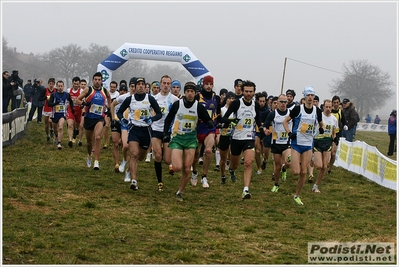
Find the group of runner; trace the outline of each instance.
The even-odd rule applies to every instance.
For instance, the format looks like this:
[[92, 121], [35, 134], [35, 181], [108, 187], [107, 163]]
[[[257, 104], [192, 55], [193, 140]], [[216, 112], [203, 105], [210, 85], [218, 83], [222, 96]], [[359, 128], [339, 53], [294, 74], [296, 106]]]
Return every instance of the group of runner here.
[[[236, 182], [237, 178], [235, 172], [241, 161], [244, 169], [242, 199], [251, 199], [249, 190], [252, 174], [252, 166], [255, 158], [258, 175], [266, 166], [270, 150], [273, 156], [273, 174], [274, 184], [271, 191], [277, 193], [280, 186], [280, 179], [285, 180], [287, 168], [291, 168], [292, 174], [300, 176], [293, 200], [300, 205], [304, 205], [299, 196], [307, 175], [308, 167], [312, 163], [320, 172], [312, 188], [312, 192], [320, 192], [318, 187], [328, 167], [333, 163], [331, 152], [335, 152], [338, 142], [339, 123], [341, 112], [328, 100], [323, 101], [323, 111], [314, 103], [315, 91], [312, 86], [306, 86], [303, 90], [303, 103], [294, 102], [295, 91], [291, 89], [278, 96], [268, 96], [266, 92], [256, 92], [256, 86], [253, 81], [236, 79], [234, 83], [235, 93], [222, 89], [218, 96], [214, 90], [214, 78], [210, 75], [203, 77], [201, 86], [191, 82], [185, 83], [183, 87], [184, 96], [180, 94], [182, 88], [180, 82], [166, 75], [162, 76], [159, 82], [147, 83], [144, 77], [132, 77], [128, 84], [111, 82], [109, 91], [102, 86], [102, 76], [99, 71], [93, 75], [92, 85], [87, 87], [87, 82], [76, 77], [72, 79], [73, 87], [64, 92], [64, 82], [58, 81], [54, 90], [55, 80], [50, 79], [46, 92], [45, 115], [51, 123], [46, 130], [48, 141], [53, 128], [58, 149], [62, 149], [62, 129], [66, 120], [68, 125], [69, 147], [78, 140], [78, 145], [82, 145], [83, 128], [86, 134], [87, 148], [86, 166], [91, 167], [94, 156], [94, 170], [100, 170], [99, 162], [102, 138], [108, 143], [108, 132], [110, 128], [113, 147], [113, 156], [116, 172], [125, 172], [125, 182], [130, 182], [130, 189], [138, 190], [137, 172], [139, 161], [143, 161], [150, 150], [152, 152], [159, 191], [164, 191], [162, 176], [162, 161], [171, 168], [171, 173], [183, 172], [175, 199], [182, 201], [187, 184], [191, 179], [191, 185], [196, 187], [199, 173], [198, 166], [201, 150], [203, 148], [201, 182], [202, 188], [209, 188], [208, 172], [214, 153], [216, 157], [216, 170], [220, 171], [222, 184], [227, 183], [226, 174], [228, 173], [232, 182]], [[118, 160], [121, 146], [123, 157], [120, 165]]]

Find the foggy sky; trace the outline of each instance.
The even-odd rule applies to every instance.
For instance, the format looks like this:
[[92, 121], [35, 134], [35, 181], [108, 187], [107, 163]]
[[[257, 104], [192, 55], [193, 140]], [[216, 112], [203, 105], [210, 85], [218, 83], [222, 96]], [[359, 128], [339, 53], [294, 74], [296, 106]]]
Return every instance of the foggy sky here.
[[[235, 78], [248, 79], [256, 83], [258, 91], [266, 91], [272, 95], [278, 95], [281, 91], [284, 59], [288, 57], [284, 82], [284, 93], [289, 87], [297, 92], [296, 101], [302, 97], [302, 89], [308, 85], [313, 85], [321, 101], [332, 96], [329, 90], [334, 79], [340, 79], [344, 64], [349, 65], [350, 60], [365, 60], [391, 75], [391, 80], [396, 85], [391, 89], [397, 92], [398, 28], [398, 6], [396, 2], [305, 2], [163, 2], [71, 2], [67, 3], [53, 2], [3, 2], [1, 3], [2, 23], [2, 36], [6, 38], [9, 46], [16, 47], [18, 52], [31, 53], [45, 53], [57, 48], [71, 44], [77, 44], [86, 49], [93, 43], [115, 50], [125, 43], [133, 43], [172, 46], [188, 47], [215, 78], [215, 92], [224, 87], [232, 91]], [[388, 116], [391, 110], [396, 107], [397, 93], [384, 109], [378, 112], [382, 117]], [[132, 72], [132, 76], [141, 75]]]

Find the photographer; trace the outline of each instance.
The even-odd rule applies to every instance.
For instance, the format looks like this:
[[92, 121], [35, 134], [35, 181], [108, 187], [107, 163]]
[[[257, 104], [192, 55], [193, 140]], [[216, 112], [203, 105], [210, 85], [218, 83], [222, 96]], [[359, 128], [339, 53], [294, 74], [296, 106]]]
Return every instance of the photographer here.
[[44, 104], [44, 100], [42, 100], [46, 90], [44, 86], [42, 86], [42, 80], [40, 79], [35, 79], [34, 82], [33, 86], [32, 99], [32, 104], [28, 119], [28, 122], [31, 122], [36, 109], [38, 110], [37, 120], [38, 124], [42, 122], [42, 112]]
[[[23, 80], [19, 77], [18, 72], [18, 70], [13, 70], [11, 75], [10, 75], [8, 79], [12, 89], [11, 102], [11, 110], [13, 110], [19, 107], [18, 105], [17, 96], [19, 95], [19, 91], [18, 90], [20, 86], [22, 89]], [[20, 104], [20, 101], [19, 102]]]

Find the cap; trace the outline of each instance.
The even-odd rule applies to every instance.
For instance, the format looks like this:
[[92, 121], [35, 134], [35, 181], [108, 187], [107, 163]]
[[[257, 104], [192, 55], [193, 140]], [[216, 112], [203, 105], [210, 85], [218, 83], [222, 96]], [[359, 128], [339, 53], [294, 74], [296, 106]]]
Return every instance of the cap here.
[[204, 77], [203, 80], [202, 84], [211, 83], [209, 84], [214, 84], [214, 78], [212, 76], [208, 75]]
[[156, 86], [160, 87], [160, 83], [157, 81], [153, 81], [151, 85], [151, 89]]
[[171, 85], [172, 89], [173, 87], [178, 86], [180, 88], [181, 88], [181, 84], [178, 80], [174, 80], [174, 82], [173, 80]]
[[243, 83], [242, 79], [236, 79], [234, 82], [234, 87], [236, 87], [238, 85], [242, 85], [242, 81]]
[[286, 91], [286, 95], [287, 95], [291, 94], [294, 98], [296, 95], [296, 94], [294, 90], [293, 89], [289, 89]]
[[187, 82], [184, 86], [184, 92], [186, 92], [186, 90], [191, 89], [195, 91], [197, 90], [197, 87], [195, 83], [191, 82]]
[[225, 99], [228, 99], [232, 97], [235, 98], [235, 94], [232, 92], [227, 92], [226, 95]]
[[123, 85], [120, 85], [119, 91], [127, 91], [128, 90], [126, 85], [125, 84], [121, 84]]
[[273, 95], [270, 95], [266, 98], [268, 99], [273, 98]]
[[219, 93], [220, 96], [224, 94], [227, 94], [228, 92], [228, 90], [224, 88], [222, 88]]
[[304, 97], [305, 97], [310, 94], [311, 94], [315, 95], [315, 91], [313, 87], [311, 86], [307, 86], [303, 89], [303, 93]]
[[393, 110], [392, 111], [390, 115], [395, 115], [396, 117], [397, 113], [397, 110], [395, 109]]
[[349, 102], [351, 101], [347, 98], [344, 98], [342, 102], [344, 104], [348, 103]]
[[132, 83], [133, 84], [135, 85], [136, 83], [136, 79], [138, 78], [134, 77], [132, 78], [131, 78], [129, 82], [129, 87]]
[[145, 83], [145, 78], [141, 77], [137, 77], [139, 78], [136, 78], [135, 84], [136, 86], [139, 82], [143, 82], [145, 85], [146, 81]]

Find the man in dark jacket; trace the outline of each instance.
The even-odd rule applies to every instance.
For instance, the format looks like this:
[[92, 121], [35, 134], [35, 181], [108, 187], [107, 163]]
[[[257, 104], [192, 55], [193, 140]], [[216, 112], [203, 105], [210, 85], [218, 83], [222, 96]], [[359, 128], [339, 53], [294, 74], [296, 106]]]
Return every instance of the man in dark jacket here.
[[33, 88], [31, 82], [31, 80], [28, 80], [26, 85], [25, 85], [23, 89], [24, 91], [26, 102], [31, 102], [32, 100]]
[[356, 110], [354, 105], [350, 101], [348, 98], [344, 98], [342, 104], [343, 102], [343, 113], [346, 120], [346, 124], [343, 128], [342, 135], [342, 137], [345, 137], [348, 142], [353, 142], [353, 138], [355, 133], [356, 126], [358, 121], [358, 114]]
[[42, 79], [40, 79], [34, 80], [34, 82], [32, 96], [32, 104], [28, 119], [28, 122], [32, 121], [33, 116], [37, 108], [38, 112], [37, 119], [38, 124], [42, 122], [42, 111], [44, 104], [44, 100], [40, 100], [42, 96], [46, 95], [45, 94], [45, 90], [46, 90], [44, 86], [42, 86]]
[[23, 80], [19, 77], [18, 72], [18, 70], [13, 70], [11, 74], [8, 78], [8, 80], [12, 88], [11, 97], [11, 110], [13, 110], [19, 107], [18, 104], [17, 97], [18, 94], [13, 92], [17, 92], [18, 88], [23, 86]]
[[12, 97], [12, 87], [8, 79], [10, 75], [8, 71], [5, 71], [2, 73], [3, 75], [2, 85], [3, 89], [3, 113], [7, 113], [8, 111], [8, 109], [9, 103]]

